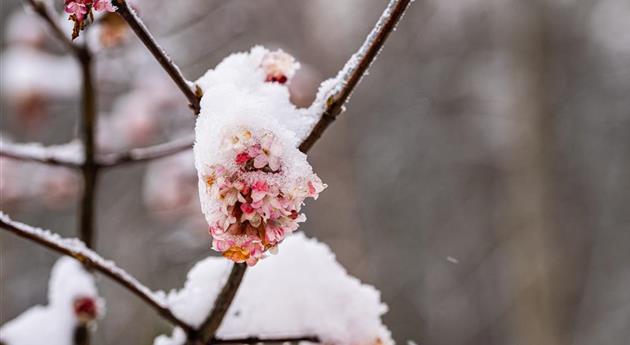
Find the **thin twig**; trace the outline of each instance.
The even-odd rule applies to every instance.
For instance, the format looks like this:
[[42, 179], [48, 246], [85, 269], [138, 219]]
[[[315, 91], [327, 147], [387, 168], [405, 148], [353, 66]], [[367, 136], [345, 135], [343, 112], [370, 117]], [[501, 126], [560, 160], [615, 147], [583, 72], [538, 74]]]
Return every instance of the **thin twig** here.
[[51, 10], [47, 3], [39, 0], [25, 0], [31, 7], [40, 17], [46, 21], [52, 32], [62, 44], [63, 44], [71, 51], [77, 55], [81, 49], [73, 43], [68, 36], [67, 36], [59, 25], [56, 18], [57, 18], [56, 14]]
[[77, 239], [70, 239], [64, 238], [47, 230], [32, 227], [22, 223], [11, 220], [8, 216], [0, 211], [0, 227], [21, 237], [29, 240], [57, 252], [74, 258], [82, 263], [82, 264], [103, 274], [134, 294], [153, 308], [163, 317], [167, 320], [188, 332], [195, 332], [192, 327], [174, 315], [162, 301], [152, 292], [135, 278], [120, 268], [114, 263], [103, 258], [92, 250], [86, 247], [84, 243]]
[[92, 61], [92, 56], [87, 47], [83, 46], [77, 56], [80, 63], [82, 74], [82, 100], [81, 133], [83, 152], [85, 158], [84, 162], [81, 166], [81, 170], [83, 179], [83, 188], [81, 200], [79, 207], [79, 230], [80, 238], [90, 249], [93, 245], [94, 237], [94, 220], [96, 192], [98, 175], [98, 167], [95, 161], [96, 151], [95, 137], [97, 120], [96, 117], [96, 93], [92, 70], [93, 66]]
[[198, 115], [200, 108], [200, 100], [201, 96], [199, 91], [194, 84], [186, 79], [179, 68], [158, 44], [134, 10], [127, 4], [126, 0], [114, 0], [113, 3], [117, 8], [117, 12], [121, 15], [143, 43], [187, 98], [193, 111]]
[[0, 157], [4, 157], [17, 160], [32, 162], [55, 166], [61, 166], [71, 168], [79, 168], [83, 163], [83, 158], [78, 154], [80, 149], [78, 142], [73, 142], [66, 144], [46, 147], [38, 143], [31, 143], [21, 144], [3, 141], [0, 144]]
[[385, 10], [359, 50], [354, 54], [346, 64], [337, 77], [340, 79], [341, 87], [333, 94], [327, 97], [326, 106], [319, 121], [318, 121], [309, 134], [299, 147], [302, 152], [307, 152], [321, 136], [326, 129], [336, 118], [343, 110], [345, 104], [353, 91], [375, 58], [390, 34], [395, 28], [411, 1], [412, 0], [392, 0]]
[[315, 336], [301, 336], [299, 337], [286, 337], [270, 338], [252, 337], [242, 338], [226, 339], [216, 338], [207, 343], [208, 345], [229, 344], [268, 344], [291, 343], [296, 343], [304, 341], [309, 342], [315, 343], [319, 343], [320, 339]]
[[247, 266], [245, 263], [234, 263], [228, 278], [217, 298], [211, 311], [206, 319], [198, 329], [198, 336], [204, 344], [209, 342], [215, 335], [217, 330], [221, 324], [236, 294], [244, 276]]
[[137, 148], [121, 153], [113, 153], [102, 155], [97, 159], [97, 164], [102, 167], [112, 167], [119, 166], [124, 164], [142, 162], [167, 157], [192, 148], [194, 142], [194, 138], [190, 137], [178, 139], [169, 142], [143, 148]]

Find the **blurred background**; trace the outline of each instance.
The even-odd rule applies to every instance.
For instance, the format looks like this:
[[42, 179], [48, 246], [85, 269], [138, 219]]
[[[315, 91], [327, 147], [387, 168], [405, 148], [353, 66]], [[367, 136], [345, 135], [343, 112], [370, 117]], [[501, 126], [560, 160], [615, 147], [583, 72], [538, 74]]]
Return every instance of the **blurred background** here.
[[[300, 229], [330, 245], [350, 274], [378, 288], [391, 310], [383, 317], [398, 343], [483, 345], [526, 344], [624, 345], [630, 338], [630, 1], [626, 0], [457, 0], [416, 0], [353, 96], [346, 111], [317, 144], [308, 158], [328, 188], [317, 202], [308, 202], [306, 213], [309, 219]], [[189, 78], [194, 80], [231, 52], [248, 50], [256, 44], [285, 49], [303, 64], [291, 87], [293, 102], [308, 106], [321, 80], [332, 77], [362, 42], [387, 2], [372, 0], [250, 1], [194, 1], [136, 0], [135, 6], [149, 28]], [[191, 265], [212, 253], [205, 223], [200, 214], [191, 155], [184, 153], [169, 159], [105, 170], [99, 182], [96, 249], [154, 289], [180, 288]], [[116, 17], [102, 18], [83, 36], [96, 51], [100, 113], [98, 142], [101, 151], [113, 152], [157, 143], [192, 134], [193, 119], [185, 100], [139, 42]], [[2, 0], [2, 140], [63, 144], [75, 137], [80, 83], [78, 67], [35, 16], [26, 13], [18, 0]], [[70, 171], [1, 158], [2, 209], [16, 219], [74, 237], [80, 179]], [[49, 271], [57, 255], [0, 231], [0, 325], [36, 303], [45, 304]], [[101, 292], [107, 300], [108, 316], [99, 323], [95, 344], [146, 344], [170, 327], [143, 304], [107, 279], [100, 278]]]

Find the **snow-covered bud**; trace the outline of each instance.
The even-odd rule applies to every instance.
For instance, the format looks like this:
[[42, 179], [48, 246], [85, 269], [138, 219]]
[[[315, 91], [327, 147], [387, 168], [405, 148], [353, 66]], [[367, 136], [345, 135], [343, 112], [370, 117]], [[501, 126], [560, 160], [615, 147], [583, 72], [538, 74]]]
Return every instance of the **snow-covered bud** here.
[[265, 72], [266, 77], [265, 82], [275, 82], [280, 84], [284, 84], [292, 78], [299, 67], [299, 65], [292, 56], [281, 50], [276, 50], [278, 51], [268, 52], [263, 58], [261, 64], [262, 68]]
[[73, 309], [75, 316], [77, 320], [80, 324], [89, 324], [97, 318], [98, 314], [98, 303], [93, 297], [89, 296], [82, 296], [74, 299], [73, 304]]

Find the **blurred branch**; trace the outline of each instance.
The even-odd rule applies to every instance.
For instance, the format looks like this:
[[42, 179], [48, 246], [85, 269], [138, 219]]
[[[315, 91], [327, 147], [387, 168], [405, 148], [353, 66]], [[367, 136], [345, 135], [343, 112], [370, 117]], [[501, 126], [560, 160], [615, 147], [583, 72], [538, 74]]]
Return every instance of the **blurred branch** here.
[[304, 341], [309, 342], [315, 343], [319, 343], [320, 339], [315, 336], [303, 336], [299, 337], [270, 338], [249, 337], [245, 338], [224, 339], [220, 339], [216, 338], [211, 340], [207, 343], [208, 345], [221, 344], [244, 344], [285, 343], [296, 343]]
[[193, 111], [198, 115], [200, 108], [200, 90], [191, 82], [186, 79], [179, 68], [158, 44], [153, 37], [144, 24], [131, 7], [130, 8], [125, 0], [112, 0], [113, 4], [117, 7], [117, 12], [121, 15], [143, 43], [187, 98]]
[[72, 142], [64, 145], [48, 146], [44, 146], [39, 143], [34, 143], [20, 144], [2, 141], [0, 144], [0, 157], [5, 157], [17, 160], [34, 162], [43, 164], [73, 168], [79, 168], [83, 162], [83, 158], [67, 151], [72, 150], [79, 148], [76, 142]]
[[187, 137], [185, 138], [177, 139], [169, 142], [143, 148], [136, 148], [125, 152], [102, 155], [98, 157], [97, 164], [102, 167], [113, 167], [129, 163], [134, 163], [153, 160], [173, 155], [186, 150], [192, 148], [194, 141], [194, 137]]
[[47, 230], [32, 227], [22, 223], [11, 220], [9, 216], [0, 211], [0, 227], [16, 235], [48, 248], [59, 253], [72, 257], [79, 261], [87, 267], [100, 272], [134, 294], [157, 311], [162, 317], [188, 332], [192, 332], [193, 328], [185, 322], [175, 316], [168, 308], [163, 301], [156, 297], [150, 289], [143, 285], [135, 278], [117, 266], [114, 262], [106, 260], [95, 252], [86, 247], [84, 243], [77, 239], [68, 239], [60, 236]]
[[241, 283], [248, 265], [241, 263], [234, 263], [228, 279], [216, 299], [213, 308], [206, 319], [199, 328], [199, 337], [204, 344], [209, 342], [213, 339], [231, 304]]
[[52, 31], [53, 35], [63, 44], [71, 51], [78, 55], [81, 49], [72, 42], [70, 38], [66, 36], [56, 20], [57, 15], [53, 12], [45, 1], [35, 0], [25, 0], [30, 6], [34, 11], [37, 14], [46, 22]]
[[355, 88], [383, 46], [386, 40], [404, 14], [411, 0], [391, 0], [372, 30], [361, 47], [348, 61], [344, 67], [337, 76], [339, 85], [337, 90], [333, 90], [333, 94], [327, 97], [326, 106], [320, 118], [307, 137], [301, 144], [299, 148], [302, 152], [307, 152], [321, 136], [328, 127], [344, 109], [344, 106]]
[[96, 153], [95, 135], [96, 131], [96, 93], [93, 73], [92, 55], [86, 46], [82, 46], [77, 55], [81, 67], [82, 77], [82, 97], [81, 101], [82, 105], [81, 134], [83, 153], [85, 158], [81, 168], [83, 183], [82, 197], [79, 206], [79, 229], [80, 239], [89, 247], [93, 247], [94, 229], [94, 219], [96, 192], [98, 173], [98, 166], [95, 161]]

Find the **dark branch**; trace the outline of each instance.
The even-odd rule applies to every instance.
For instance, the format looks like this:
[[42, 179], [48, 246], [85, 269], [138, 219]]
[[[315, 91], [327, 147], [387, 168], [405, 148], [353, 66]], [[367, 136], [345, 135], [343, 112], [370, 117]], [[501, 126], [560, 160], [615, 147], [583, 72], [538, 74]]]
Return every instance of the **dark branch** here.
[[25, 0], [31, 7], [48, 25], [52, 31], [53, 35], [63, 44], [71, 51], [76, 54], [80, 53], [79, 52], [80, 48], [74, 44], [66, 35], [59, 25], [56, 19], [56, 14], [52, 12], [48, 5], [46, 3], [39, 0]]
[[93, 247], [94, 229], [94, 222], [96, 191], [98, 174], [98, 167], [95, 162], [96, 150], [95, 138], [97, 121], [96, 116], [96, 93], [93, 72], [92, 56], [87, 47], [83, 46], [77, 56], [81, 67], [82, 77], [82, 95], [81, 104], [82, 110], [80, 127], [83, 151], [85, 159], [81, 166], [81, 170], [83, 179], [83, 188], [81, 200], [79, 206], [79, 229], [80, 239], [89, 247]]
[[190, 137], [170, 141], [169, 142], [143, 148], [132, 149], [126, 152], [120, 153], [113, 153], [99, 156], [98, 158], [97, 165], [104, 167], [112, 167], [119, 166], [124, 164], [141, 162], [153, 160], [173, 155], [186, 150], [192, 148], [194, 142], [194, 138]]
[[153, 308], [164, 318], [188, 332], [193, 332], [193, 328], [185, 322], [176, 317], [160, 300], [155, 297], [149, 289], [144, 286], [133, 277], [110, 261], [106, 260], [93, 251], [89, 249], [80, 241], [76, 239], [69, 239], [63, 238], [58, 235], [46, 230], [31, 227], [25, 224], [13, 221], [3, 213], [0, 212], [0, 227], [21, 237], [29, 240], [57, 252], [74, 258], [87, 267], [95, 270], [103, 274], [134, 294]]
[[207, 343], [215, 336], [216, 332], [224, 318], [238, 290], [247, 268], [246, 264], [242, 263], [235, 263], [225, 284], [216, 299], [213, 308], [206, 319], [199, 328], [198, 334], [203, 343]]
[[244, 338], [224, 339], [216, 338], [207, 343], [208, 345], [223, 344], [269, 344], [292, 343], [296, 343], [304, 341], [315, 343], [319, 343], [320, 339], [315, 336], [303, 336], [299, 337], [286, 337], [270, 338], [250, 337]]
[[[342, 85], [338, 91], [327, 98], [326, 106], [321, 117], [309, 134], [299, 147], [302, 152], [307, 152], [321, 136], [328, 127], [344, 109], [344, 105], [359, 82], [383, 46], [386, 40], [401, 18], [412, 0], [392, 0], [387, 7], [372, 31], [368, 36], [365, 42], [357, 52], [350, 59], [338, 77]], [[358, 63], [354, 63], [355, 59], [358, 59]]]
[[129, 6], [125, 0], [114, 0], [113, 2], [117, 7], [117, 12], [121, 15], [143, 43], [187, 98], [193, 111], [198, 115], [200, 108], [200, 92], [193, 83], [189, 81], [184, 77], [179, 68], [158, 44], [133, 9]]

